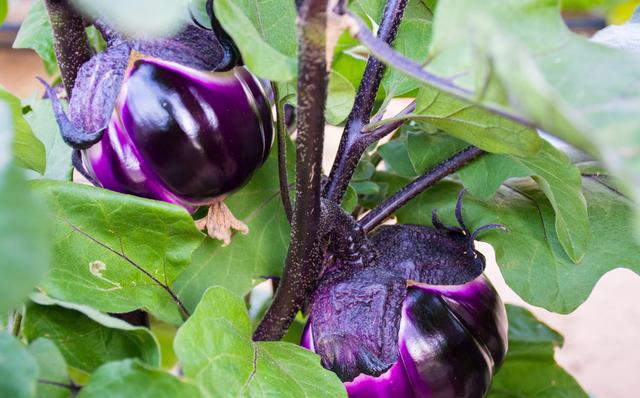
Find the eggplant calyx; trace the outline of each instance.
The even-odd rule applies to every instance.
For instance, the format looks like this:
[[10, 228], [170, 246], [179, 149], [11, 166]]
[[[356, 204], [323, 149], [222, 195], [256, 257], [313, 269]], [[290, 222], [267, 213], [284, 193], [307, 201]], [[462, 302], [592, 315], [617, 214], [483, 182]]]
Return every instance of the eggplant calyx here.
[[65, 143], [77, 150], [87, 149], [92, 146], [100, 140], [104, 133], [104, 128], [94, 132], [86, 132], [76, 128], [71, 121], [65, 112], [62, 105], [59, 100], [55, 91], [45, 80], [40, 77], [36, 78], [44, 85], [47, 95], [50, 99], [55, 117], [60, 129], [61, 135]]
[[224, 197], [214, 201], [209, 207], [207, 215], [203, 218], [195, 221], [196, 227], [200, 230], [206, 229], [209, 236], [214, 239], [223, 240], [223, 247], [230, 245], [233, 229], [245, 235], [249, 232], [248, 226], [243, 222], [237, 219], [223, 201]]

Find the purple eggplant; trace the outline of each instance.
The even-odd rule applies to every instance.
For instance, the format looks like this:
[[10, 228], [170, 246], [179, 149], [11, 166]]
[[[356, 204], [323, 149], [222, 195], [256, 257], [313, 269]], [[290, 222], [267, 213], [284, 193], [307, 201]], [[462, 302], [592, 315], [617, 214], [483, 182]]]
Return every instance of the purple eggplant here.
[[201, 72], [170, 62], [153, 59], [140, 59], [135, 62], [125, 79], [120, 96], [106, 133], [100, 141], [83, 152], [88, 170], [104, 188], [179, 204], [187, 208], [212, 203], [215, 199], [244, 185], [253, 173], [267, 158], [272, 140], [272, 126], [270, 105], [258, 80], [241, 66], [227, 72]]
[[[434, 212], [434, 227], [411, 225], [383, 226], [362, 242], [360, 237], [351, 246], [370, 254], [344, 256], [340, 254], [334, 256], [309, 303], [309, 318], [300, 344], [320, 355], [323, 366], [335, 372], [345, 384], [349, 397], [445, 397], [468, 398], [485, 396], [493, 376], [505, 357], [507, 348], [507, 323], [505, 306], [489, 281], [483, 274], [485, 259], [472, 245], [479, 231], [502, 226], [488, 225], [471, 234], [463, 224], [461, 214], [461, 195], [456, 212], [461, 227], [445, 227]], [[368, 260], [353, 263], [352, 258]]]

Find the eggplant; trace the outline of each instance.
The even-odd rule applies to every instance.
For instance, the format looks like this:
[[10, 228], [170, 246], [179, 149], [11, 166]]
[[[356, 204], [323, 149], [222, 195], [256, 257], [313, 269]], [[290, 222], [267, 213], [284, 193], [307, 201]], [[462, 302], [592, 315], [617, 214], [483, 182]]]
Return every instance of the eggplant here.
[[[445, 227], [434, 212], [433, 227], [414, 225], [384, 225], [367, 237], [356, 232], [351, 234], [357, 238], [349, 245], [364, 253], [344, 255], [344, 248], [335, 251], [308, 305], [309, 316], [300, 345], [320, 354], [322, 366], [333, 371], [341, 378], [351, 398], [370, 397], [472, 398], [485, 396], [494, 374], [504, 360], [507, 350], [508, 325], [505, 307], [489, 280], [483, 274], [485, 259], [474, 247], [473, 243], [479, 232], [492, 228], [504, 228], [495, 224], [484, 226], [472, 233], [464, 225], [461, 214], [461, 194], [456, 210], [460, 227]], [[332, 236], [332, 240], [339, 242], [340, 237]]]

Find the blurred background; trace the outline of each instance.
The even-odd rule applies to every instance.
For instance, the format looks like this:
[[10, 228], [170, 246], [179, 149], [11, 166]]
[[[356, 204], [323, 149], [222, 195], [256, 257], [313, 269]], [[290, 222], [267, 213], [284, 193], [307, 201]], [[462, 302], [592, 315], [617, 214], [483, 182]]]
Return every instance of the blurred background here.
[[[595, 398], [634, 398], [640, 396], [640, 277], [629, 270], [619, 269], [608, 273], [599, 281], [588, 300], [570, 315], [559, 315], [525, 304], [505, 283], [496, 264], [492, 248], [484, 243], [479, 245], [487, 259], [487, 273], [505, 301], [527, 307], [538, 317], [565, 336], [565, 345], [555, 353], [557, 361], [576, 377], [577, 381]], [[20, 98], [43, 94], [41, 89], [34, 76], [46, 76], [47, 72], [39, 58], [32, 50], [11, 49], [17, 32], [29, 8], [30, 0], [9, 0], [9, 16], [0, 29], [0, 85]], [[610, 24], [621, 24], [626, 20], [640, 1], [610, 0], [563, 0], [563, 10], [568, 26], [578, 33], [588, 36]], [[329, 126], [326, 143], [325, 170], [329, 170], [336, 151], [341, 129]], [[401, 102], [389, 108], [389, 113], [393, 114], [403, 107]]]

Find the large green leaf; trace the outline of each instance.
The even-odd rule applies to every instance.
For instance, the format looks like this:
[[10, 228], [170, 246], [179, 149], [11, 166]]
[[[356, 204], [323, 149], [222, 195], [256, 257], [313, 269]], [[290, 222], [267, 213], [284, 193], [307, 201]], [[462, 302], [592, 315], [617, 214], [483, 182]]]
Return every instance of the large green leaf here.
[[43, 0], [33, 0], [26, 18], [21, 25], [17, 36], [13, 44], [13, 48], [25, 48], [35, 50], [42, 60], [48, 74], [52, 75], [56, 72], [58, 68], [53, 46], [52, 29]]
[[36, 171], [41, 174], [45, 173], [46, 162], [46, 158], [44, 145], [40, 141], [33, 133], [29, 125], [22, 115], [22, 108], [20, 100], [5, 90], [0, 85], [0, 102], [6, 103], [9, 107], [11, 114], [3, 120], [12, 120], [12, 131], [14, 131], [12, 149], [14, 162], [17, 166]]
[[239, 396], [258, 397], [267, 396], [290, 397], [346, 397], [345, 389], [335, 374], [321, 367], [319, 356], [297, 345], [284, 342], [252, 342], [250, 320], [243, 300], [222, 288], [213, 287], [206, 292], [192, 317], [179, 329], [175, 342], [176, 352], [183, 365], [185, 375], [194, 378], [204, 391], [211, 397]]
[[[552, 205], [555, 212], [555, 228], [563, 248], [573, 261], [578, 262], [586, 252], [590, 236], [587, 209], [582, 190], [582, 183], [579, 169], [572, 164], [568, 157], [549, 143], [541, 139], [542, 149], [532, 156], [524, 157], [502, 154], [486, 154], [458, 172], [467, 191], [478, 197], [487, 200], [491, 198], [505, 180], [514, 177], [532, 177], [543, 191]], [[381, 147], [379, 152], [391, 170], [404, 177], [416, 177], [468, 146], [464, 142], [442, 134], [427, 134], [419, 128], [405, 128], [400, 136]]]
[[[500, 188], [490, 201], [485, 202], [471, 196], [465, 197], [463, 211], [467, 226], [474, 228], [491, 223], [501, 223], [509, 229], [509, 233], [493, 230], [482, 233], [479, 239], [491, 243], [495, 249], [497, 262], [507, 283], [526, 301], [555, 312], [566, 313], [573, 311], [587, 298], [599, 278], [609, 270], [619, 267], [624, 267], [640, 273], [640, 246], [636, 242], [632, 233], [632, 203], [616, 191], [593, 178], [587, 176], [583, 181], [583, 191], [587, 204], [591, 236], [598, 238], [590, 239], [585, 256], [575, 264], [563, 250], [554, 227], [555, 220], [553, 207], [544, 194], [531, 179], [511, 180]], [[438, 207], [440, 216], [450, 225], [454, 225], [453, 210], [457, 196], [462, 186], [452, 182], [442, 182], [409, 203], [396, 214], [400, 223], [431, 224], [431, 210]]]
[[36, 391], [36, 382], [38, 375], [38, 366], [35, 360], [21, 343], [12, 336], [0, 330], [0, 396], [4, 397], [19, 398], [31, 398], [35, 397]]
[[64, 358], [60, 351], [52, 341], [46, 338], [39, 338], [31, 343], [27, 348], [30, 353], [37, 363], [39, 368], [38, 379], [40, 381], [37, 386], [37, 398], [66, 398], [70, 396], [71, 392], [68, 388], [52, 383], [57, 383], [66, 385], [70, 385], [71, 381], [66, 363]]
[[509, 350], [504, 363], [493, 380], [488, 397], [493, 398], [534, 397], [539, 398], [586, 398], [587, 394], [567, 372], [555, 363], [554, 356], [554, 348], [563, 346], [563, 338], [558, 333], [536, 320], [534, 316], [524, 308], [508, 305], [507, 310], [509, 322]]
[[640, 193], [640, 124], [637, 113], [640, 108], [640, 55], [597, 44], [569, 31], [560, 15], [560, 0], [491, 0], [480, 2], [472, 0], [453, 0], [439, 3], [436, 13], [432, 46], [429, 53], [435, 56], [428, 69], [441, 76], [458, 76], [455, 82], [477, 93], [471, 99], [484, 104], [496, 104], [531, 121], [541, 128], [593, 153], [602, 155], [612, 169], [623, 176], [636, 193]]
[[91, 377], [88, 384], [83, 388], [77, 398], [175, 398], [179, 397], [192, 398], [205, 397], [196, 386], [171, 374], [158, 369], [154, 369], [140, 362], [132, 360], [123, 360], [106, 364], [99, 368]]
[[78, 184], [43, 180], [34, 182], [34, 190], [49, 204], [55, 224], [54, 232], [56, 239], [50, 272], [40, 288], [48, 295], [62, 300], [84, 304], [105, 312], [128, 312], [141, 307], [160, 319], [176, 324], [182, 320], [177, 302], [169, 288], [179, 273], [189, 264], [192, 253], [203, 239], [203, 235], [197, 231], [189, 214], [183, 209], [177, 206]]
[[459, 172], [466, 188], [473, 193], [479, 192], [481, 197], [488, 199], [507, 178], [532, 176], [543, 191], [553, 207], [555, 214], [555, 231], [562, 246], [570, 258], [575, 262], [579, 262], [586, 253], [590, 237], [587, 207], [582, 191], [582, 181], [580, 172], [563, 153], [545, 141], [542, 148], [536, 155], [529, 157], [522, 157], [488, 154]]
[[58, 125], [53, 114], [50, 100], [41, 100], [36, 98], [23, 101], [23, 105], [30, 110], [23, 116], [31, 128], [36, 137], [44, 144], [46, 156], [46, 169], [43, 176], [32, 173], [29, 176], [40, 178], [42, 177], [50, 179], [63, 180], [71, 180], [72, 174], [71, 156], [72, 150], [62, 139]]
[[28, 304], [23, 323], [23, 332], [26, 338], [31, 341], [44, 337], [50, 339], [57, 344], [69, 364], [74, 367], [90, 373], [103, 364], [111, 361], [130, 358], [138, 358], [151, 365], [158, 366], [160, 362], [160, 354], [158, 344], [155, 338], [146, 328], [134, 327], [123, 321], [106, 315], [86, 306], [54, 300], [40, 294], [33, 294], [32, 302]]
[[[205, 290], [210, 286], [217, 285], [223, 286], [240, 296], [245, 295], [260, 278], [281, 273], [289, 242], [290, 228], [280, 199], [277, 166], [277, 151], [272, 150], [271, 155], [246, 186], [241, 190], [228, 197], [225, 201], [236, 217], [242, 220], [249, 226], [250, 232], [246, 235], [235, 234], [229, 246], [223, 247], [220, 241], [207, 238], [194, 253], [192, 263], [178, 278], [173, 287], [190, 310], [195, 308]], [[294, 158], [292, 144], [288, 143], [288, 160], [290, 183], [293, 182]]]
[[8, 107], [0, 101], [0, 193], [0, 251], [0, 313], [4, 313], [19, 304], [32, 290], [44, 275], [48, 266], [51, 245], [48, 224], [43, 210], [39, 204], [34, 201], [22, 176], [22, 172], [13, 165], [11, 152], [12, 128], [10, 124], [11, 117]]
[[216, 0], [214, 3], [216, 15], [223, 27], [232, 37], [242, 53], [243, 60], [249, 69], [257, 75], [266, 79], [282, 82], [292, 80], [297, 76], [297, 46], [295, 24], [296, 12], [294, 2], [283, 0]]
[[542, 143], [536, 131], [507, 119], [490, 113], [479, 107], [472, 105], [429, 87], [425, 87], [420, 90], [417, 100], [415, 113], [412, 118], [428, 123], [443, 130], [449, 134], [489, 152], [513, 154], [522, 156], [533, 155], [540, 149]]

